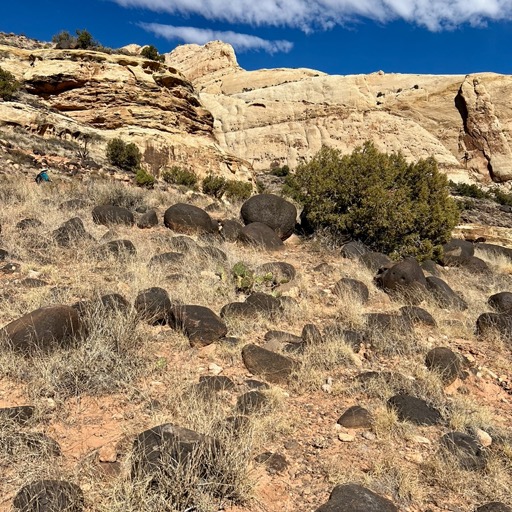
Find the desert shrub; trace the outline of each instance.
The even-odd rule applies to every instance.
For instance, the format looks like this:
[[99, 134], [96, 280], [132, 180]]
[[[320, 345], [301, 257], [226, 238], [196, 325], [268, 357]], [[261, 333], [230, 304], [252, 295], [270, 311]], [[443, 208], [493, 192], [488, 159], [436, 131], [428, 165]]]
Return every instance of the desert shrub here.
[[343, 155], [337, 150], [325, 147], [320, 150], [309, 163], [301, 165], [294, 174], [287, 177], [288, 190], [293, 197], [304, 205], [304, 218], [313, 229], [324, 228], [337, 238], [342, 236], [363, 241], [372, 249], [386, 253], [396, 258], [410, 255], [420, 258], [430, 258], [439, 253], [441, 247], [450, 237], [452, 230], [458, 222], [458, 210], [454, 200], [450, 198], [447, 178], [438, 171], [436, 160], [432, 158], [408, 164], [401, 153], [386, 154], [378, 151], [369, 141], [349, 155]]
[[163, 62], [164, 60], [164, 56], [159, 54], [157, 48], [152, 45], [148, 45], [143, 48], [141, 52], [141, 56], [147, 59], [153, 60], [159, 62]]
[[507, 193], [496, 188], [492, 190], [492, 197], [493, 195], [495, 201], [500, 204], [503, 205], [512, 206], [512, 193]]
[[146, 187], [150, 188], [154, 185], [155, 179], [154, 177], [143, 169], [140, 167], [137, 171], [135, 179], [137, 184], [137, 185]]
[[13, 74], [8, 71], [3, 69], [0, 66], [0, 98], [7, 101], [11, 100], [14, 96], [16, 92], [19, 88], [19, 84], [15, 78]]
[[212, 196], [216, 198], [221, 198], [224, 193], [226, 189], [226, 179], [221, 176], [217, 176], [212, 174], [208, 174], [202, 181], [202, 191], [206, 194]]
[[78, 49], [88, 49], [93, 48], [99, 44], [94, 40], [91, 34], [86, 30], [78, 30], [77, 28], [76, 33], [77, 37], [76, 38], [76, 43], [75, 47]]
[[473, 198], [478, 199], [491, 199], [493, 195], [483, 190], [475, 184], [459, 183], [455, 183], [452, 181], [449, 182], [451, 193], [454, 195]]
[[277, 177], [285, 177], [289, 175], [290, 173], [290, 169], [288, 165], [284, 165], [281, 167], [276, 167], [271, 169], [269, 173], [270, 174]]
[[140, 164], [142, 156], [137, 146], [133, 143], [125, 143], [122, 139], [116, 138], [107, 143], [107, 158], [110, 163], [125, 170], [132, 171], [138, 168]]
[[197, 185], [198, 179], [197, 175], [193, 172], [182, 168], [177, 166], [172, 166], [171, 168], [165, 169], [162, 173], [162, 179], [166, 182], [170, 184], [177, 185], [181, 185], [189, 188], [193, 188]]
[[56, 49], [71, 49], [75, 48], [76, 44], [76, 37], [73, 36], [67, 31], [64, 30], [52, 36], [52, 42], [56, 44]]
[[251, 183], [235, 180], [228, 180], [226, 183], [225, 190], [224, 194], [227, 199], [234, 201], [244, 201], [248, 199], [251, 195], [252, 191], [252, 187]]

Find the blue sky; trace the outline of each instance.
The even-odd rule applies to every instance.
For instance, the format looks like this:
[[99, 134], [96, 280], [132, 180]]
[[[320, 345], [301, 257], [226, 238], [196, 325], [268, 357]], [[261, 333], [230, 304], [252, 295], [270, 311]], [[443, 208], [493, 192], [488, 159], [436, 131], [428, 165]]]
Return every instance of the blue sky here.
[[221, 39], [234, 44], [240, 65], [246, 69], [285, 67], [307, 67], [333, 74], [369, 73], [380, 69], [386, 72], [462, 74], [485, 71], [512, 74], [512, 0], [81, 0], [5, 0], [1, 10], [0, 31], [19, 33], [44, 41], [50, 41], [52, 36], [62, 30], [86, 29], [103, 45], [115, 48], [131, 43], [155, 45], [162, 54], [187, 41], [202, 44], [211, 39]]

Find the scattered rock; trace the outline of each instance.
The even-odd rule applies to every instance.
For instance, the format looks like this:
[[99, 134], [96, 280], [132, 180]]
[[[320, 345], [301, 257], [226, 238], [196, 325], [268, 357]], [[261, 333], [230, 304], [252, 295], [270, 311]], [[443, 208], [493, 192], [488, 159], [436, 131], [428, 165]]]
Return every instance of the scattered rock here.
[[364, 254], [365, 254], [371, 251], [366, 245], [361, 242], [357, 241], [352, 241], [342, 246], [340, 253], [343, 258], [356, 259]]
[[260, 194], [252, 197], [243, 204], [241, 210], [241, 217], [246, 225], [253, 223], [262, 223], [268, 226], [276, 233], [281, 240], [285, 240], [291, 236], [294, 230], [297, 219], [297, 211], [294, 205], [281, 197], [271, 194]]
[[268, 395], [263, 392], [259, 390], [252, 390], [242, 395], [238, 398], [236, 407], [238, 413], [243, 415], [257, 413], [261, 413], [266, 411], [270, 406], [270, 401]]
[[164, 214], [164, 223], [167, 228], [179, 233], [214, 233], [218, 232], [217, 224], [213, 221], [209, 214], [200, 208], [193, 205], [182, 203], [177, 203], [166, 210]]
[[331, 493], [328, 502], [317, 509], [316, 512], [398, 512], [398, 508], [390, 501], [362, 486], [357, 484], [350, 483], [336, 486]]
[[14, 509], [22, 512], [58, 512], [62, 511], [71, 512], [82, 512], [84, 509], [84, 498], [80, 487], [70, 482], [53, 480], [41, 480], [34, 481], [22, 487], [13, 500], [13, 505]]
[[427, 282], [422, 269], [418, 263], [414, 258], [408, 258], [398, 263], [386, 270], [379, 276], [378, 283], [387, 293], [393, 297], [403, 299], [412, 304], [418, 304], [425, 296]]
[[316, 325], [312, 324], [305, 324], [302, 330], [301, 336], [301, 340], [307, 345], [317, 345], [323, 342], [323, 338], [322, 334]]
[[158, 225], [158, 220], [157, 213], [153, 210], [149, 210], [149, 211], [143, 214], [140, 218], [137, 223], [137, 227], [141, 229], [147, 229]]
[[135, 299], [134, 308], [144, 321], [154, 325], [166, 323], [172, 310], [172, 303], [166, 290], [159, 287], [154, 287], [140, 292]]
[[512, 508], [505, 504], [500, 502], [493, 502], [482, 505], [475, 510], [475, 512], [512, 512]]
[[356, 405], [347, 409], [338, 420], [337, 423], [342, 426], [346, 428], [371, 428], [373, 424], [373, 418], [369, 411], [361, 406]]
[[92, 218], [95, 224], [109, 226], [115, 224], [133, 226], [135, 222], [135, 219], [133, 213], [127, 209], [123, 207], [111, 205], [101, 205], [95, 207], [92, 211]]
[[279, 285], [290, 282], [294, 279], [296, 275], [296, 271], [294, 267], [290, 264], [285, 262], [272, 262], [261, 265], [255, 269], [255, 276], [270, 276], [273, 285]]
[[476, 334], [481, 337], [492, 336], [498, 334], [505, 338], [512, 336], [512, 315], [501, 313], [483, 313], [478, 318], [476, 324]]
[[467, 470], [478, 470], [483, 469], [486, 465], [486, 456], [481, 446], [474, 437], [460, 432], [451, 432], [444, 435], [441, 439], [441, 445], [451, 453], [456, 456], [461, 467]]
[[406, 318], [413, 324], [422, 324], [428, 326], [436, 327], [437, 323], [431, 314], [424, 309], [417, 306], [402, 306], [400, 309], [401, 314]]
[[400, 421], [408, 421], [417, 425], [431, 426], [439, 424], [443, 421], [440, 412], [436, 409], [428, 405], [424, 400], [409, 395], [399, 394], [390, 398], [387, 403], [389, 407], [395, 411]]
[[182, 329], [189, 339], [190, 343], [192, 347], [203, 347], [220, 340], [227, 334], [227, 328], [224, 322], [210, 309], [202, 306], [192, 305], [174, 306], [171, 315], [172, 321], [170, 322], [173, 328], [178, 329]]
[[452, 309], [463, 311], [467, 309], [467, 303], [457, 294], [456, 294], [446, 282], [439, 278], [434, 276], [430, 276], [426, 278], [427, 283], [427, 287], [437, 304], [442, 308], [454, 308]]
[[114, 240], [100, 246], [98, 251], [99, 255], [104, 257], [113, 256], [121, 260], [130, 258], [137, 255], [137, 251], [133, 243], [129, 240], [123, 240]]
[[346, 278], [341, 278], [336, 284], [334, 288], [333, 293], [337, 296], [343, 298], [352, 297], [357, 300], [363, 304], [367, 303], [369, 299], [369, 291], [367, 286], [362, 282], [354, 279]]
[[209, 393], [212, 392], [226, 391], [233, 390], [235, 386], [234, 382], [230, 378], [226, 376], [214, 375], [216, 376], [201, 376], [199, 380], [199, 384], [197, 389], [201, 392]]
[[221, 235], [223, 239], [229, 242], [236, 242], [238, 239], [242, 231], [244, 226], [237, 221], [228, 219], [220, 221], [221, 229]]
[[489, 306], [491, 306], [496, 312], [501, 313], [512, 313], [512, 292], [501, 292], [493, 295], [489, 297], [488, 302]]
[[68, 247], [74, 244], [84, 241], [94, 241], [93, 237], [86, 231], [82, 221], [78, 216], [68, 220], [52, 233], [53, 238], [60, 247]]
[[447, 347], [436, 347], [428, 352], [425, 359], [425, 365], [430, 370], [439, 373], [444, 384], [444, 385], [448, 385], [452, 383], [461, 375], [462, 369], [462, 363], [460, 357]]
[[250, 372], [256, 375], [260, 375], [265, 378], [270, 382], [278, 384], [283, 384], [287, 382], [296, 366], [295, 361], [285, 356], [273, 352], [253, 344], [248, 344], [242, 350], [242, 356], [244, 364]]
[[63, 346], [69, 346], [80, 332], [81, 325], [77, 311], [71, 307], [62, 305], [44, 307], [27, 314], [12, 322], [0, 330], [0, 339], [14, 350], [28, 354], [40, 351], [47, 352]]
[[284, 246], [283, 242], [271, 228], [265, 224], [257, 222], [255, 222], [245, 226], [240, 233], [239, 240], [243, 243], [263, 248], [270, 251], [281, 250]]

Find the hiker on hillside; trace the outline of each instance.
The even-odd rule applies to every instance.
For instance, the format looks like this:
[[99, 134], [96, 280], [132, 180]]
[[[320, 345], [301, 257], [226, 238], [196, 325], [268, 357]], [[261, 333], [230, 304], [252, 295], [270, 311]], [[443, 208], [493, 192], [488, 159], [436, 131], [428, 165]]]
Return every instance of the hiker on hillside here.
[[39, 173], [35, 178], [35, 180], [37, 184], [41, 184], [43, 182], [51, 182], [51, 180], [48, 174], [48, 169], [47, 167], [43, 167], [41, 171]]

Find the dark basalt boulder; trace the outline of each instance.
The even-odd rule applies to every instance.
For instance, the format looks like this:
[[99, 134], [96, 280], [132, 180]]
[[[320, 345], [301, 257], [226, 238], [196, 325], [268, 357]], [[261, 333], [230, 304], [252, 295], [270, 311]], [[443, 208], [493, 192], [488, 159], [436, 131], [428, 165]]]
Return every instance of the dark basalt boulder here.
[[153, 210], [149, 210], [149, 211], [143, 214], [137, 222], [137, 227], [141, 229], [148, 229], [150, 228], [158, 225], [158, 219], [156, 211]]
[[344, 297], [351, 296], [353, 297], [363, 304], [367, 303], [369, 299], [369, 291], [367, 286], [361, 281], [349, 278], [342, 278], [336, 283], [333, 291], [336, 296], [344, 298]]
[[424, 400], [405, 394], [399, 394], [390, 398], [387, 403], [389, 408], [396, 412], [399, 420], [404, 421], [408, 421], [417, 425], [430, 426], [439, 424], [443, 421], [440, 412], [436, 409], [428, 405]]
[[75, 217], [65, 222], [52, 233], [53, 238], [60, 247], [69, 247], [70, 245], [84, 241], [94, 241], [94, 238], [86, 231], [82, 221], [79, 217]]
[[351, 241], [342, 246], [340, 253], [343, 258], [356, 259], [364, 254], [370, 252], [370, 250], [364, 243], [357, 241]]
[[134, 214], [129, 210], [123, 207], [111, 205], [98, 205], [92, 211], [92, 218], [94, 223], [107, 226], [118, 224], [122, 225], [133, 226], [135, 222]]
[[448, 385], [454, 382], [462, 373], [462, 363], [461, 358], [450, 349], [446, 347], [436, 347], [428, 352], [425, 359], [425, 365], [430, 370], [439, 373], [444, 384]]
[[501, 313], [512, 313], [512, 292], [504, 292], [500, 292], [493, 295], [489, 297], [488, 302], [489, 306], [491, 306], [496, 312]]
[[37, 353], [39, 351], [48, 352], [61, 347], [71, 345], [81, 330], [81, 324], [78, 313], [74, 308], [63, 305], [57, 305], [40, 308], [13, 321], [0, 330], [0, 340], [15, 351], [27, 354]]
[[436, 327], [437, 323], [431, 314], [423, 308], [415, 306], [402, 306], [400, 309], [401, 314], [410, 321], [414, 324], [421, 324], [429, 326]]
[[274, 230], [277, 235], [281, 240], [285, 240], [290, 237], [294, 230], [297, 217], [297, 211], [294, 205], [281, 197], [271, 194], [260, 194], [252, 197], [243, 204], [241, 210], [241, 215], [243, 220], [246, 225], [253, 223], [262, 223]]
[[164, 225], [168, 228], [179, 233], [194, 233], [198, 234], [205, 233], [218, 233], [218, 226], [209, 215], [209, 214], [202, 209], [193, 205], [182, 203], [177, 203], [166, 210], [164, 214]]
[[433, 298], [441, 308], [453, 309], [463, 311], [467, 309], [467, 303], [458, 294], [454, 292], [448, 284], [440, 278], [433, 276], [426, 277], [427, 283], [427, 287]]
[[492, 502], [483, 505], [479, 507], [474, 511], [476, 512], [512, 512], [512, 507], [500, 502]]
[[510, 338], [512, 335], [512, 315], [505, 313], [483, 313], [478, 318], [476, 324], [476, 332], [478, 336], [484, 337], [488, 335], [493, 335], [497, 333], [505, 338]]
[[338, 420], [337, 423], [346, 428], [370, 428], [373, 424], [373, 418], [370, 412], [366, 409], [360, 406], [356, 405], [347, 409]]
[[296, 367], [296, 362], [292, 359], [253, 344], [248, 344], [242, 350], [242, 358], [245, 365], [252, 374], [261, 376], [270, 382], [278, 384], [282, 384], [287, 382]]
[[173, 306], [167, 291], [165, 289], [158, 287], [153, 287], [142, 291], [138, 294], [135, 300], [134, 307], [140, 317], [145, 321], [153, 325], [159, 324], [163, 324], [167, 322], [172, 311]]
[[70, 482], [54, 480], [38, 480], [30, 483], [21, 488], [13, 500], [13, 509], [20, 512], [81, 512], [84, 510], [84, 498], [80, 487]]
[[272, 228], [271, 228], [265, 224], [258, 222], [254, 222], [244, 227], [241, 231], [239, 237], [239, 241], [245, 244], [259, 247], [271, 251], [281, 250], [284, 246], [282, 241]]
[[351, 483], [336, 486], [331, 493], [328, 502], [318, 508], [315, 512], [398, 512], [398, 508], [389, 500], [384, 498], [364, 487], [360, 485]]
[[427, 282], [422, 269], [417, 261], [412, 258], [408, 258], [403, 261], [397, 263], [382, 273], [377, 280], [379, 286], [392, 297], [396, 297], [403, 299], [412, 304], [418, 304], [425, 296], [426, 292]]
[[173, 328], [178, 329], [182, 329], [189, 339], [190, 343], [192, 347], [203, 347], [220, 340], [226, 336], [227, 332], [227, 327], [223, 320], [207, 307], [192, 305], [182, 305], [180, 306], [175, 306], [172, 310], [170, 318], [170, 323]]
[[444, 435], [441, 439], [441, 444], [447, 451], [456, 456], [459, 464], [464, 470], [480, 470], [486, 467], [487, 458], [484, 450], [475, 438], [467, 434], [459, 432], [451, 432]]

